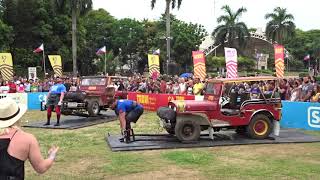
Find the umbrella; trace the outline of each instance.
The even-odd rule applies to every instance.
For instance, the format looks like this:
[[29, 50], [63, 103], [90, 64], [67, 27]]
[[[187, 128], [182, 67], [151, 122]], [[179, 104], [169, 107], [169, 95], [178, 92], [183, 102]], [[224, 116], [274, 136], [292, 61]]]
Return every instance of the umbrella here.
[[188, 78], [193, 76], [193, 74], [191, 73], [184, 73], [179, 76], [182, 78]]

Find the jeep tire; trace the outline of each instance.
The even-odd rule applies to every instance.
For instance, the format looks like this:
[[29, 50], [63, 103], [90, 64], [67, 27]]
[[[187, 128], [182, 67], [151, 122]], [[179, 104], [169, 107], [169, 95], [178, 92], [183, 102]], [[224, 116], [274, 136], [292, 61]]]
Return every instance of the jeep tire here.
[[164, 119], [168, 122], [169, 120], [172, 124], [173, 123], [176, 121], [176, 112], [172, 109], [168, 107], [161, 107], [157, 109], [157, 114], [160, 118]]
[[175, 128], [165, 128], [165, 129], [170, 135], [174, 135], [175, 133]]
[[98, 101], [94, 100], [90, 101], [88, 101], [88, 104], [87, 109], [90, 117], [91, 116], [97, 116], [100, 112], [100, 107]]
[[186, 143], [195, 142], [199, 140], [201, 129], [199, 124], [192, 120], [182, 120], [184, 119], [177, 121], [175, 128], [175, 133], [177, 137], [181, 142]]
[[271, 133], [273, 128], [273, 124], [272, 124], [270, 119], [266, 115], [262, 114], [256, 114], [251, 120], [248, 126], [247, 127], [247, 131], [250, 138], [257, 139], [264, 139], [268, 137]]

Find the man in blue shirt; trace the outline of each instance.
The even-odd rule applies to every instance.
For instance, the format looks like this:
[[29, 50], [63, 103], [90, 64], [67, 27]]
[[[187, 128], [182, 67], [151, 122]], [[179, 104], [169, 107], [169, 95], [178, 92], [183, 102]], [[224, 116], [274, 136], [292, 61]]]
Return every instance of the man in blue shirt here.
[[116, 111], [114, 112], [119, 116], [121, 132], [121, 133], [123, 137], [119, 140], [121, 141], [128, 140], [126, 139], [130, 136], [130, 132], [131, 128], [130, 123], [132, 122], [136, 123], [139, 118], [143, 113], [144, 110], [142, 105], [138, 104], [136, 101], [120, 99], [121, 100], [116, 100], [111, 104], [110, 108]]
[[50, 125], [50, 120], [52, 111], [54, 107], [57, 115], [57, 123], [53, 126], [58, 126], [60, 125], [61, 107], [64, 96], [64, 95], [66, 92], [66, 88], [63, 84], [61, 79], [58, 77], [56, 80], [56, 84], [55, 84], [51, 87], [47, 97], [47, 119], [47, 123], [43, 125]]

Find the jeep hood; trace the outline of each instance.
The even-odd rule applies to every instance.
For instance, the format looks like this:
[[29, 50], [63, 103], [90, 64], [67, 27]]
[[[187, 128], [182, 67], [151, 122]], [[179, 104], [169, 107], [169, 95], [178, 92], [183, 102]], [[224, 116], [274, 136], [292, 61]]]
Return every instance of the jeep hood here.
[[176, 106], [177, 110], [177, 112], [195, 111], [203, 111], [216, 110], [217, 106], [217, 103], [211, 101], [203, 100], [205, 101], [187, 100], [175, 100], [170, 102]]

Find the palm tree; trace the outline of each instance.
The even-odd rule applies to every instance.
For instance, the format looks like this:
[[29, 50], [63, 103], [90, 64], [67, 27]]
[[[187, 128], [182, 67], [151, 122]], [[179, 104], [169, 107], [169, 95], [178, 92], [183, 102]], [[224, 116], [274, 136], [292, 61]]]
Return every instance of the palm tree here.
[[212, 35], [215, 39], [216, 44], [224, 44], [226, 41], [230, 46], [234, 46], [234, 42], [237, 37], [238, 39], [239, 45], [241, 46], [245, 45], [246, 41], [250, 36], [249, 30], [244, 22], [240, 22], [238, 21], [242, 14], [246, 12], [247, 10], [246, 8], [242, 7], [235, 12], [233, 12], [229, 6], [227, 5], [226, 5], [221, 8], [226, 14], [219, 17], [218, 17], [217, 21], [218, 23], [222, 23], [223, 22], [224, 23], [216, 27], [212, 33]]
[[[166, 18], [166, 34], [167, 50], [167, 75], [168, 73], [168, 65], [171, 57], [170, 52], [170, 3], [173, 10], [176, 6], [176, 3], [178, 3], [177, 6], [179, 10], [182, 2], [182, 0], [166, 0], [166, 12], [165, 10]], [[156, 1], [157, 0], [151, 0], [151, 9], [155, 9], [154, 8]]]
[[269, 13], [265, 15], [265, 19], [272, 19], [267, 23], [266, 28], [266, 30], [265, 30], [267, 38], [277, 42], [277, 43], [281, 44], [286, 40], [293, 35], [294, 35], [295, 29], [295, 25], [293, 22], [294, 18], [292, 14], [287, 14], [287, 12], [286, 8], [282, 8], [278, 7], [273, 10], [273, 13]]
[[78, 14], [84, 14], [89, 11], [92, 7], [92, 0], [56, 0], [56, 4], [58, 8], [58, 9], [62, 10], [69, 9], [67, 10], [71, 9], [72, 19], [72, 49], [73, 69], [73, 75], [76, 76], [77, 74], [77, 42], [76, 38], [77, 26], [76, 28], [77, 22], [77, 18]]

